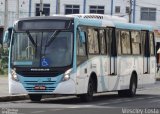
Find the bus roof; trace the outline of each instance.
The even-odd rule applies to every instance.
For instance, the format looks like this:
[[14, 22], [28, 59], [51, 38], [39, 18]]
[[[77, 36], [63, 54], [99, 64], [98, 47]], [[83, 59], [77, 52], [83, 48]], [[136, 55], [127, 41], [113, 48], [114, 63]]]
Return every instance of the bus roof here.
[[19, 19], [18, 21], [25, 20], [47, 19], [57, 19], [64, 20], [62, 19], [69, 20], [76, 19], [78, 20], [78, 24], [85, 25], [93, 26], [104, 27], [114, 27], [123, 29], [138, 30], [146, 30], [153, 31], [153, 27], [148, 25], [135, 24], [129, 23], [128, 23], [126, 19], [121, 17], [115, 16], [106, 15], [100, 14], [74, 14], [70, 15], [58, 15], [48, 16], [44, 16], [32, 17]]
[[70, 16], [69, 18], [69, 16], [61, 15], [55, 15], [53, 16], [38, 16], [25, 18], [21, 18], [17, 21], [26, 20], [32, 20], [45, 19], [62, 19], [62, 21], [65, 17], [65, 20], [70, 20], [75, 18]]
[[113, 16], [101, 14], [73, 14], [68, 16], [74, 16], [79, 18], [92, 19], [105, 20], [110, 21], [114, 21], [123, 22], [127, 23], [128, 22], [125, 18], [116, 16]]
[[79, 19], [77, 18], [79, 26], [80, 25], [86, 25], [91, 26], [104, 27], [114, 27], [114, 26], [113, 22], [105, 20], [91, 19]]
[[70, 16], [79, 18], [80, 23], [81, 22], [80, 24], [84, 24], [85, 23], [87, 25], [98, 26], [99, 23], [99, 26], [106, 27], [114, 27], [123, 29], [138, 30], [146, 30], [153, 31], [153, 27], [152, 26], [139, 24], [128, 23], [126, 19], [122, 17], [114, 16], [99, 14], [74, 14], [70, 15], [67, 16]]

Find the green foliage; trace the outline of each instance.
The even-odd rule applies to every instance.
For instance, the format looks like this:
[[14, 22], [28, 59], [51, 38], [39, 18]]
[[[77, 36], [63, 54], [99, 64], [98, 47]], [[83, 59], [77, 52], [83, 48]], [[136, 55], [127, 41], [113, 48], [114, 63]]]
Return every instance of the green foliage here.
[[9, 51], [8, 53], [8, 48], [6, 49], [2, 49], [4, 48], [0, 47], [0, 74], [2, 75], [7, 74], [8, 60], [8, 55]]

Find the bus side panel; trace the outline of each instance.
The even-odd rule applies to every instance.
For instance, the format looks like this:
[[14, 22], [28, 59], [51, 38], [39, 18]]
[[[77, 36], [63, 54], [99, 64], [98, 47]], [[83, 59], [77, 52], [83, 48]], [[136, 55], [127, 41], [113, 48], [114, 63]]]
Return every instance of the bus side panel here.
[[97, 56], [90, 58], [88, 61], [82, 64], [77, 67], [77, 75], [76, 79], [77, 83], [76, 87], [77, 93], [78, 94], [88, 93], [87, 92], [89, 79], [92, 73], [95, 73], [97, 77], [97, 83], [98, 85], [97, 90], [98, 92], [102, 91], [101, 78], [102, 78], [101, 75], [101, 68], [102, 70], [100, 63], [100, 58], [102, 57], [98, 56]]
[[155, 63], [156, 60], [154, 56], [151, 56], [150, 59], [150, 63], [149, 61], [150, 65], [150, 71], [149, 72], [151, 73], [147, 74], [143, 74], [143, 87], [148, 86], [151, 84], [154, 84], [155, 82], [155, 80], [156, 76], [155, 78], [156, 70], [156, 61]]
[[121, 80], [122, 82], [120, 86], [120, 90], [127, 89], [129, 89], [130, 80], [132, 71], [133, 71], [134, 63], [134, 58], [131, 56], [126, 55], [124, 56], [119, 56], [118, 59], [119, 57], [117, 65], [119, 74], [119, 76], [123, 79]]
[[152, 76], [153, 74], [153, 79], [155, 79], [156, 75], [155, 76], [156, 72], [156, 60], [155, 56], [151, 56], [150, 59], [150, 72]]
[[98, 78], [98, 92], [108, 91], [108, 85], [109, 87], [108, 82], [109, 67], [109, 57], [105, 55], [103, 56], [101, 56], [100, 64], [101, 66], [100, 67], [100, 71], [101, 73], [99, 77]]
[[87, 79], [88, 81], [88, 72], [87, 74], [85, 70], [87, 69], [88, 71], [88, 61], [85, 62], [77, 67], [77, 71], [76, 82], [76, 90], [77, 94], [82, 94], [87, 92], [87, 87], [85, 86], [86, 84], [85, 83]]
[[137, 87], [138, 88], [142, 88], [143, 82], [143, 57], [141, 56], [135, 56], [135, 70], [137, 74], [137, 79], [138, 77], [137, 82], [138, 80]]
[[[92, 58], [89, 60], [89, 65], [88, 63], [89, 67], [89, 75], [88, 73], [89, 78], [92, 74], [93, 73], [95, 73], [97, 77], [97, 85], [98, 85], [97, 89], [98, 93], [100, 91], [102, 91], [102, 87], [101, 83], [102, 85], [101, 79], [100, 79], [102, 74], [101, 71], [102, 71], [101, 64], [101, 56], [97, 55], [96, 56]], [[85, 82], [87, 89], [88, 87], [88, 81], [90, 80], [87, 80], [86, 83]]]

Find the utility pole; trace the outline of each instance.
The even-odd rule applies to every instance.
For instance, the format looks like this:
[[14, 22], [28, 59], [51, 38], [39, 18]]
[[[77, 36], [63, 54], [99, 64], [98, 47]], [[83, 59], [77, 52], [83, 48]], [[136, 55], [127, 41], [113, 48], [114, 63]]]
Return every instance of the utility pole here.
[[19, 0], [17, 0], [17, 4], [16, 11], [16, 19], [19, 19]]
[[43, 16], [43, 0], [40, 0], [40, 16]]
[[7, 30], [8, 24], [8, 0], [5, 0], [5, 7], [4, 20], [4, 30]]
[[83, 0], [83, 14], [87, 13], [86, 12], [86, 0]]
[[57, 0], [57, 14], [60, 14], [60, 0]]
[[113, 15], [113, 0], [111, 0], [111, 15]]
[[135, 14], [136, 10], [135, 12], [136, 8], [136, 0], [134, 0], [133, 5], [133, 23], [135, 23]]
[[31, 10], [32, 4], [32, 0], [29, 0], [29, 17], [31, 17]]
[[131, 23], [132, 13], [132, 0], [129, 0], [130, 4], [129, 9], [129, 23]]

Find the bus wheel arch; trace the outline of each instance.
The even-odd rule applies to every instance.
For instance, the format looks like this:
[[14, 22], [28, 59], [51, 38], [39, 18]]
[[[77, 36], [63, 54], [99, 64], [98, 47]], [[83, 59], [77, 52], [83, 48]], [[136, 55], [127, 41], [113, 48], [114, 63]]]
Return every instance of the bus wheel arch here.
[[136, 71], [133, 71], [130, 78], [129, 89], [124, 90], [120, 90], [118, 91], [118, 95], [122, 97], [134, 97], [136, 94], [136, 92], [138, 80]]
[[[98, 85], [97, 80], [97, 76], [95, 72], [92, 72], [89, 78], [89, 80], [93, 80], [94, 86], [94, 91], [96, 94]], [[89, 82], [89, 81], [88, 80], [88, 82]]]
[[81, 100], [87, 102], [92, 101], [93, 97], [93, 95], [96, 91], [97, 93], [97, 76], [94, 72], [92, 73], [91, 74], [88, 81], [87, 82], [87, 86], [88, 84], [87, 89], [87, 93], [79, 95], [77, 96], [80, 97]]

